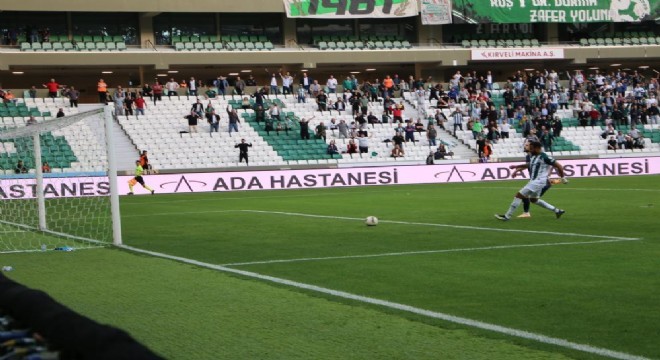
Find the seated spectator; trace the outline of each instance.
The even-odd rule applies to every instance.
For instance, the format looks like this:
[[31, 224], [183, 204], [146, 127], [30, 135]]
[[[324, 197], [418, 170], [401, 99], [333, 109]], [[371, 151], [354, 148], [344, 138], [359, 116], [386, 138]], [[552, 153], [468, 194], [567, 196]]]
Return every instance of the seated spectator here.
[[421, 119], [418, 118], [416, 123], [414, 124], [415, 130], [419, 133], [426, 131], [424, 125], [421, 120]]
[[398, 132], [396, 132], [392, 139], [392, 142], [394, 142], [395, 146], [403, 147], [405, 140], [402, 134]]
[[29, 126], [37, 124], [37, 120], [33, 117], [35, 116], [30, 116], [28, 120], [26, 122], [26, 126]]
[[434, 154], [434, 159], [436, 160], [440, 160], [445, 159], [446, 156], [451, 156], [454, 154], [452, 153], [447, 151], [447, 150], [444, 144], [441, 143], [436, 150]]
[[63, 108], [60, 108], [57, 113], [56, 116], [56, 118], [60, 118], [65, 116], [65, 114], [63, 110]]
[[19, 160], [14, 170], [16, 174], [28, 173], [28, 169], [24, 166], [24, 164], [22, 160]]
[[11, 91], [12, 90], [6, 90], [4, 97], [6, 103], [7, 102], [11, 102], [15, 104], [18, 100]]
[[217, 94], [217, 92], [211, 88], [207, 86], [207, 90], [205, 92], [206, 97], [210, 99], [212, 99], [216, 98]]
[[354, 139], [350, 139], [348, 144], [346, 153], [350, 154], [354, 154], [358, 152], [357, 146], [355, 143]]
[[625, 147], [626, 140], [624, 135], [623, 135], [622, 131], [618, 131], [616, 138], [617, 142], [618, 149], [624, 149]]
[[625, 138], [625, 143], [624, 148], [627, 149], [633, 149], [634, 140], [630, 135], [626, 135]]
[[382, 122], [371, 112], [369, 112], [369, 114], [367, 117], [367, 122], [370, 124], [376, 124]]
[[636, 139], [633, 140], [633, 149], [644, 149], [645, 145], [644, 139], [643, 135], [639, 134], [641, 135]]
[[434, 163], [434, 152], [432, 151], [430, 151], [429, 154], [426, 159], [426, 165], [433, 165]]
[[249, 98], [248, 97], [244, 97], [241, 104], [242, 109], [247, 110], [252, 108], [250, 102]]
[[44, 162], [42, 166], [42, 172], [45, 173], [51, 173], [51, 167], [50, 167], [48, 162]]
[[339, 154], [339, 152], [334, 140], [331, 140], [330, 144], [327, 147], [327, 154], [333, 156], [337, 154]]
[[481, 162], [486, 163], [490, 161], [490, 156], [491, 156], [493, 152], [492, 147], [490, 141], [486, 140], [483, 149], [483, 155], [481, 159]]
[[608, 141], [607, 142], [608, 148], [606, 149], [611, 150], [616, 150], [618, 147], [617, 141], [614, 135], [613, 135], [611, 136], [610, 136]]
[[391, 157], [395, 158], [402, 157], [404, 156], [404, 152], [400, 145], [395, 145], [391, 152]]

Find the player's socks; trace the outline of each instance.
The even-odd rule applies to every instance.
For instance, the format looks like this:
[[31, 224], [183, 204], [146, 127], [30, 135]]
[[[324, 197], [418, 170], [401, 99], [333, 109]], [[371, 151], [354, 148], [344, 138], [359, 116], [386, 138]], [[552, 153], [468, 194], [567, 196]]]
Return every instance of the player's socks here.
[[133, 184], [132, 186], [129, 182], [129, 192], [132, 193], [133, 193]]
[[522, 199], [516, 197], [512, 202], [508, 211], [506, 212], [505, 217], [507, 218], [511, 218], [512, 215], [515, 211], [520, 205], [522, 203]]
[[144, 188], [147, 190], [151, 192], [153, 192], [153, 189], [148, 186], [145, 185]]
[[529, 213], [530, 207], [530, 200], [526, 198], [526, 199], [521, 200], [523, 201], [523, 212], [525, 213]]
[[537, 200], [536, 204], [544, 208], [554, 212], [556, 211], [556, 207], [540, 199], [538, 200]]

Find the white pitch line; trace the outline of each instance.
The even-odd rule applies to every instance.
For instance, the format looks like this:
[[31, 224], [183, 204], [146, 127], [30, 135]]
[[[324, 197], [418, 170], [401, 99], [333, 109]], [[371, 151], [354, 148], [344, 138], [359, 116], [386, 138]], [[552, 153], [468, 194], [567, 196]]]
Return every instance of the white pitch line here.
[[509, 249], [559, 246], [584, 245], [610, 243], [632, 241], [638, 241], [642, 239], [621, 240], [605, 240], [578, 242], [563, 242], [553, 243], [531, 244], [506, 245], [482, 247], [433, 250], [412, 251], [357, 255], [338, 256], [305, 258], [283, 259], [222, 264], [222, 266], [240, 266], [266, 264], [316, 261], [350, 259], [357, 259], [383, 257], [388, 257], [414, 255], [433, 254], [442, 253], [465, 252], [483, 251]]
[[145, 250], [124, 245], [118, 247], [130, 251], [140, 253], [219, 271], [279, 284], [350, 300], [379, 306], [458, 324], [504, 334], [510, 336], [531, 340], [560, 347], [621, 360], [651, 360], [651, 359], [639, 356], [584, 344], [572, 342], [567, 340], [507, 327], [433, 311], [402, 304], [331, 289], [247, 271], [240, 270], [181, 257]]
[[[640, 240], [640, 238], [620, 237], [612, 236], [571, 233], [545, 231], [527, 230], [518, 229], [496, 228], [461, 225], [431, 223], [411, 222], [379, 219], [379, 223], [410, 225], [440, 227], [462, 229], [501, 232], [508, 232], [565, 236], [595, 238], [614, 240]], [[250, 210], [239, 210], [243, 212], [259, 213], [306, 217], [358, 221], [364, 221], [364, 218], [345, 217], [321, 215], [287, 212], [272, 211]]]
[[[571, 187], [561, 187], [561, 188], [553, 186], [553, 189], [559, 190], [578, 191], [621, 191], [644, 192], [660, 192], [660, 190], [656, 189], [636, 189], [624, 188], [620, 189], [600, 188], [585, 188], [579, 187], [581, 188]], [[521, 187], [508, 187], [500, 186], [502, 187], [492, 186], [486, 187], [478, 186], [480, 187], [472, 186], [474, 187], [465, 188], [463, 189], [468, 189], [472, 190], [477, 189], [502, 189], [519, 190]], [[454, 190], [461, 190], [459, 188]]]
[[[42, 250], [40, 249], [31, 249], [29, 250], [18, 250], [0, 251], [0, 254], [7, 254], [26, 253], [47, 252], [57, 251], [53, 249]], [[75, 248], [74, 246], [74, 251], [86, 250], [95, 249], [106, 248], [110, 246], [111, 244], [106, 245], [108, 246], [94, 246], [79, 248]]]

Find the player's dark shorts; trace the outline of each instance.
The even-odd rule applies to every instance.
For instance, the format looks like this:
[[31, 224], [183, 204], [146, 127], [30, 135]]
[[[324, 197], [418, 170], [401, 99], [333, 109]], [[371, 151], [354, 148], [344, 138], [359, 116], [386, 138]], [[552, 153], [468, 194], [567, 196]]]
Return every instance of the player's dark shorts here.
[[134, 178], [140, 185], [144, 186], [145, 184], [144, 180], [142, 176], [137, 176]]

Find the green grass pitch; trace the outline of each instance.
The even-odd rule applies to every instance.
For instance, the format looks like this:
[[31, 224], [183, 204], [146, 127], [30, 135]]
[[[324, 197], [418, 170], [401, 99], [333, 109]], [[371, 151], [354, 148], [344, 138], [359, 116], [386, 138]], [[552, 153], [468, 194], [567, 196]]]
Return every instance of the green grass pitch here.
[[[522, 181], [284, 191], [189, 194], [125, 197], [121, 199], [124, 240], [131, 246], [439, 312], [649, 358], [660, 358], [660, 266], [660, 176], [574, 179], [567, 185], [557, 185], [546, 194], [545, 200], [568, 211], [561, 219], [538, 207], [532, 207], [532, 218], [498, 222], [492, 215], [505, 211]], [[115, 249], [92, 249], [66, 253], [54, 252], [0, 255], [1, 264], [15, 267], [10, 276], [28, 285], [45, 290], [74, 309], [97, 320], [122, 327], [167, 358], [352, 359], [591, 359], [597, 356], [395, 310]], [[373, 214], [382, 221], [377, 227], [366, 227], [361, 219]]]

